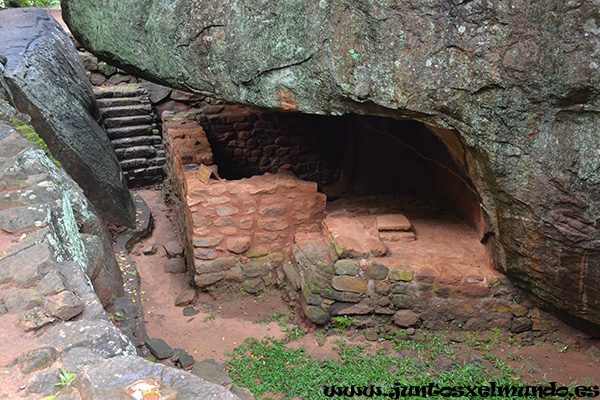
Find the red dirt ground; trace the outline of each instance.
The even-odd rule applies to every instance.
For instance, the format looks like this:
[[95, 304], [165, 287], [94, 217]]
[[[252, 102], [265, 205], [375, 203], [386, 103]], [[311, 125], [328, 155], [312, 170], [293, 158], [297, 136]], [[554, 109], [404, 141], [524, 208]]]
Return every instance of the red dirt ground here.
[[[274, 290], [259, 296], [230, 291], [226, 288], [211, 294], [202, 291], [195, 302], [201, 313], [191, 317], [183, 317], [182, 308], [172, 305], [179, 292], [191, 288], [187, 274], [170, 274], [164, 272], [163, 265], [166, 257], [161, 245], [177, 237], [172, 222], [172, 213], [162, 200], [160, 191], [140, 189], [139, 193], [154, 212], [155, 228], [152, 236], [135, 246], [133, 253], [138, 253], [143, 248], [154, 244], [159, 250], [155, 256], [133, 255], [141, 278], [141, 286], [146, 325], [149, 336], [162, 338], [173, 347], [183, 347], [199, 361], [211, 357], [221, 364], [227, 360], [226, 352], [231, 351], [249, 337], [261, 338], [266, 335], [281, 338], [286, 335], [274, 321], [268, 325], [252, 323], [276, 312], [289, 313], [290, 305]], [[537, 338], [534, 345], [521, 347], [509, 344], [509, 335], [502, 335], [504, 342], [497, 346], [498, 356], [505, 355], [508, 363], [523, 375], [538, 380], [544, 379], [566, 384], [588, 382], [600, 383], [600, 364], [592, 360], [585, 352], [592, 345], [600, 346], [600, 342], [566, 325], [559, 323], [559, 331], [541, 338]], [[443, 224], [435, 226], [423, 221], [414, 220], [421, 241], [431, 235], [430, 240], [437, 242], [439, 248], [430, 247], [430, 251], [453, 248], [455, 254], [445, 254], [459, 258], [470, 254], [482, 261], [479, 246], [464, 238], [460, 248], [449, 242], [457, 233], [456, 226], [448, 225], [451, 229], [445, 232]], [[319, 329], [311, 328], [301, 324], [304, 331], [309, 331], [306, 336], [294, 342], [294, 346], [304, 345], [308, 352], [318, 358], [335, 357], [334, 344], [337, 336], [329, 335], [324, 339], [318, 336]], [[457, 343], [456, 353], [467, 357], [475, 351], [470, 345]], [[361, 341], [362, 335], [354, 333], [345, 339], [353, 342]], [[484, 332], [477, 334], [483, 338], [488, 337], [489, 333]], [[381, 346], [375, 342], [367, 342], [367, 346]], [[414, 243], [412, 247], [421, 246]]]

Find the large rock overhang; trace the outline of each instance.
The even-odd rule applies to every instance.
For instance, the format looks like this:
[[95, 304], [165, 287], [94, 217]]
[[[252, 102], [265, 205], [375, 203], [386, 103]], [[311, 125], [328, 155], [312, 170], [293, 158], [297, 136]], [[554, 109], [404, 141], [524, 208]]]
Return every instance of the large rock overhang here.
[[96, 54], [153, 81], [194, 92], [214, 95], [224, 100], [264, 107], [328, 115], [354, 113], [420, 120], [432, 127], [457, 132], [456, 152], [450, 149], [476, 186], [490, 219], [491, 251], [496, 264], [537, 302], [578, 326], [596, 332], [600, 321], [600, 76], [600, 37], [599, 4], [593, 0], [565, 1], [512, 0], [508, 2], [443, 0], [373, 1], [226, 0], [219, 2], [180, 0], [169, 1], [63, 0], [63, 15], [75, 37]]

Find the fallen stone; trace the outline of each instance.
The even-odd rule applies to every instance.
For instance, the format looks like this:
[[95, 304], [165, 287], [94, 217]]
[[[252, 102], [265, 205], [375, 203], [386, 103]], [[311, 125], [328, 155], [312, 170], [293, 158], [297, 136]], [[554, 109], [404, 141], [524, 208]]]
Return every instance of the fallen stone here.
[[186, 290], [182, 292], [177, 296], [177, 297], [174, 304], [176, 307], [183, 307], [188, 305], [193, 301], [196, 296], [196, 291], [194, 290]]
[[187, 370], [191, 369], [195, 363], [196, 362], [193, 356], [191, 355], [185, 355], [178, 358], [178, 364], [182, 369]]
[[34, 393], [44, 395], [51, 395], [57, 393], [61, 388], [56, 384], [60, 382], [61, 369], [57, 368], [51, 368], [53, 369], [43, 370], [35, 373], [29, 381], [26, 388], [26, 393]]
[[169, 358], [174, 356], [174, 351], [163, 339], [157, 338], [151, 338], [146, 340], [145, 344], [148, 349], [156, 358], [160, 360]]
[[141, 382], [152, 383], [161, 393], [163, 397], [168, 398], [187, 400], [205, 399], [210, 400], [239, 400], [239, 398], [221, 386], [211, 383], [178, 369], [158, 363], [154, 363], [135, 356], [119, 356], [108, 360], [100, 364], [88, 366], [79, 373], [75, 386], [78, 390], [82, 400], [109, 399], [115, 399], [148, 398], [142, 393], [145, 386], [136, 391], [131, 390], [133, 385]]
[[10, 233], [14, 233], [29, 228], [37, 228], [46, 226], [49, 218], [49, 209], [44, 205], [37, 206], [14, 207], [0, 211], [0, 227], [4, 230]]
[[164, 271], [167, 273], [171, 273], [176, 274], [185, 273], [187, 269], [186, 266], [185, 258], [171, 258], [166, 261], [164, 265]]
[[34, 371], [44, 369], [50, 367], [58, 357], [58, 352], [54, 347], [47, 346], [29, 350], [20, 355], [17, 360], [17, 364], [22, 374], [28, 374]]
[[49, 316], [57, 317], [64, 321], [71, 319], [82, 312], [84, 307], [82, 301], [73, 293], [69, 291], [64, 291], [54, 295], [46, 297], [43, 302], [43, 307]]
[[157, 253], [157, 248], [153, 246], [149, 246], [151, 247], [147, 247], [143, 249], [142, 250], [142, 254], [147, 255], [153, 255]]
[[73, 322], [67, 322], [54, 326], [43, 335], [41, 337], [42, 342], [51, 345], [61, 352], [64, 353], [74, 348], [82, 347], [87, 348], [105, 358], [114, 357], [118, 355], [132, 355], [137, 354], [135, 347], [119, 330], [116, 326], [109, 322], [104, 320], [93, 320], [89, 321], [84, 320]]
[[165, 250], [167, 257], [168, 258], [183, 257], [184, 251], [184, 249], [181, 243], [177, 241], [171, 241], [162, 246]]
[[398, 310], [394, 315], [394, 323], [399, 326], [405, 328], [417, 326], [419, 321], [419, 315], [410, 310]]
[[102, 362], [106, 359], [101, 356], [86, 348], [78, 347], [70, 350], [61, 356], [61, 361], [65, 369], [72, 372], [77, 372], [86, 366], [91, 365], [97, 364]]
[[401, 214], [388, 214], [384, 215], [377, 216], [377, 228], [380, 232], [383, 231], [407, 231], [411, 228], [411, 224], [405, 216]]
[[191, 371], [192, 374], [213, 383], [220, 385], [227, 385], [233, 383], [233, 381], [230, 377], [224, 370], [222, 366], [217, 363], [214, 359], [207, 359], [202, 361], [195, 364]]
[[18, 316], [15, 324], [26, 332], [38, 329], [52, 322], [56, 319], [48, 317], [41, 307], [34, 307], [34, 308], [21, 312]]
[[192, 306], [188, 306], [183, 309], [183, 316], [193, 316], [199, 314], [200, 312], [199, 310]]

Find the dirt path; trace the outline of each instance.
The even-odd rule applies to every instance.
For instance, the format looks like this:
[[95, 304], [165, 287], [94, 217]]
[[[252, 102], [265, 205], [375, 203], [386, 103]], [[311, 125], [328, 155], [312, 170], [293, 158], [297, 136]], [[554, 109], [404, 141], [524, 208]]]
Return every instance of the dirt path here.
[[[177, 237], [171, 222], [171, 212], [163, 202], [159, 190], [138, 190], [152, 210], [155, 220], [155, 228], [151, 237], [137, 244], [132, 251], [132, 257], [136, 263], [141, 279], [141, 289], [147, 332], [150, 337], [160, 337], [173, 347], [180, 347], [193, 354], [197, 362], [211, 357], [221, 364], [227, 360], [226, 352], [231, 351], [249, 337], [261, 338], [265, 336], [283, 338], [290, 332], [283, 332], [275, 321], [268, 324], [254, 322], [279, 313], [285, 314], [289, 323], [294, 316], [289, 307], [273, 289], [258, 297], [223, 287], [210, 294], [205, 292], [200, 293], [195, 302], [200, 312], [192, 316], [183, 316], [183, 307], [174, 307], [174, 301], [178, 294], [191, 288], [187, 274], [165, 274], [163, 266], [167, 259], [162, 245]], [[494, 352], [521, 374], [539, 380], [554, 381], [565, 384], [591, 382], [600, 383], [600, 364], [585, 353], [593, 345], [600, 347], [600, 341], [593, 339], [561, 323], [561, 328], [554, 334], [535, 339], [533, 345], [521, 345], [508, 335], [503, 335]], [[335, 342], [341, 336], [329, 332], [325, 335], [301, 325], [301, 329], [309, 332], [303, 337], [293, 342], [294, 347], [303, 345], [310, 354], [317, 358], [336, 357]], [[455, 343], [456, 353], [468, 360], [477, 350], [472, 343]], [[344, 336], [345, 340], [355, 342], [364, 341], [362, 332], [354, 332]], [[157, 255], [141, 255], [141, 249], [154, 245], [158, 250]], [[375, 342], [365, 342], [373, 349], [386, 345]], [[490, 335], [485, 332], [475, 335], [484, 339]], [[484, 341], [478, 346], [486, 346]]]

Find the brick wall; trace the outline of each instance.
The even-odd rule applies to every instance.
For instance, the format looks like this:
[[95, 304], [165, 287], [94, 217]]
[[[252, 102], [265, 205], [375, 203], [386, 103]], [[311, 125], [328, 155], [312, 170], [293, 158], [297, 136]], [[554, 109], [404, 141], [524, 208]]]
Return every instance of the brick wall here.
[[196, 286], [206, 287], [223, 280], [241, 283], [246, 290], [253, 292], [261, 290], [268, 281], [269, 274], [289, 258], [294, 236], [297, 232], [317, 232], [324, 215], [326, 196], [318, 192], [316, 183], [301, 180], [288, 171], [282, 170], [275, 174], [267, 173], [240, 180], [221, 180], [213, 179], [205, 184], [197, 178], [198, 164], [212, 165], [212, 155], [202, 127], [196, 123], [194, 114], [181, 114], [163, 113], [164, 140], [168, 161], [169, 175], [183, 200], [181, 205], [185, 221], [182, 225], [187, 242], [188, 265], [192, 272]]
[[281, 167], [288, 164], [292, 172], [301, 179], [317, 182], [321, 186], [333, 183], [338, 179], [340, 166], [343, 158], [346, 134], [345, 120], [341, 118], [270, 111], [246, 106], [223, 104], [203, 107], [200, 121], [212, 146], [216, 162], [220, 167], [221, 174], [229, 179], [236, 179], [258, 175], [268, 172], [274, 173]]

